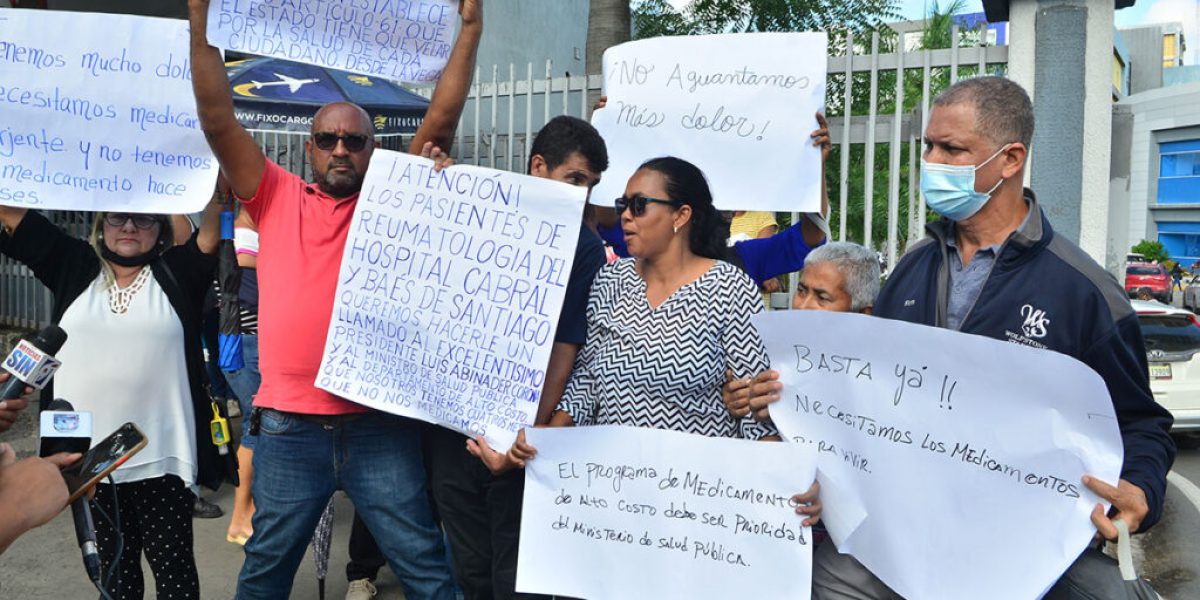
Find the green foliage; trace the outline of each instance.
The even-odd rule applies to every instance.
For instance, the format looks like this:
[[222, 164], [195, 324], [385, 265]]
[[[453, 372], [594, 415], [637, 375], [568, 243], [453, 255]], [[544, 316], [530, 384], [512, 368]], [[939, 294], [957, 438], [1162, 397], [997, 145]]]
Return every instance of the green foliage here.
[[[833, 151], [826, 165], [832, 211], [831, 228], [836, 235], [840, 230], [842, 218], [846, 218], [847, 240], [862, 243], [865, 237], [866, 147], [862, 144], [851, 144], [848, 173], [847, 209], [843, 215], [840, 209], [841, 141], [835, 138]], [[917, 120], [914, 124], [919, 130], [924, 89], [919, 50], [950, 48], [954, 23], [952, 16], [964, 8], [965, 0], [954, 0], [947, 4], [932, 3], [927, 21], [916, 48], [909, 48], [901, 88], [903, 95], [901, 113]], [[873, 248], [883, 247], [887, 241], [890, 139], [877, 138], [872, 176], [874, 180], [871, 204], [872, 226], [869, 238]], [[910, 165], [910, 142], [901, 143], [898, 239], [902, 249], [909, 235], [910, 217], [907, 191], [917, 178]], [[876, 115], [895, 115], [897, 100], [897, 72], [890, 70], [878, 72], [875, 93]], [[846, 113], [846, 77], [844, 73], [830, 73], [827, 80], [826, 113], [832, 122], [840, 121]], [[854, 73], [850, 85], [850, 115], [863, 118], [870, 113], [871, 89], [869, 73]], [[830, 53], [843, 56], [852, 42], [855, 55], [869, 55], [871, 51], [871, 31], [850, 35], [843, 30], [830, 33]], [[928, 96], [930, 100], [950, 85], [950, 68], [939, 67], [930, 69]], [[903, 41], [893, 29], [884, 26], [878, 30], [878, 53], [895, 53]], [[959, 46], [977, 46], [982, 39], [982, 28], [959, 29]], [[959, 65], [959, 78], [978, 74], [978, 65]], [[926, 215], [926, 222], [936, 220], [938, 216], [930, 211]], [[918, 168], [921, 147], [916, 148]], [[924, 232], [913, 232], [918, 240]]]
[[879, 26], [885, 21], [899, 18], [898, 0], [842, 0], [835, 2], [824, 0], [692, 0], [681, 12], [664, 0], [636, 0], [633, 13], [634, 29], [638, 38], [709, 33], [785, 31], [829, 31], [848, 28], [861, 30]]
[[681, 12], [677, 10], [666, 0], [639, 0], [635, 6], [632, 15], [633, 29], [637, 38], [649, 38], [678, 35], [692, 35], [698, 33], [695, 27]]
[[1132, 252], [1140, 254], [1145, 257], [1148, 262], [1157, 262], [1164, 263], [1169, 259], [1169, 254], [1164, 246], [1161, 242], [1143, 239], [1131, 248]]

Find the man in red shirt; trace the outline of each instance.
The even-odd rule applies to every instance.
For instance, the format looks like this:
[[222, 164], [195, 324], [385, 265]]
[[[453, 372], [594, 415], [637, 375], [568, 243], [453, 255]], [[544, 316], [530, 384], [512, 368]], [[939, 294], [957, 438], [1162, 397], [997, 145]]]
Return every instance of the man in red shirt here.
[[[371, 118], [361, 107], [345, 102], [326, 105], [316, 113], [306, 149], [315, 178], [310, 184], [268, 160], [254, 140], [237, 122], [221, 56], [206, 40], [208, 0], [190, 0], [192, 78], [200, 123], [224, 174], [256, 224], [260, 235], [258, 270], [260, 285], [259, 341], [262, 383], [254, 402], [260, 426], [254, 457], [254, 534], [248, 542], [237, 594], [240, 599], [288, 597], [297, 567], [321, 513], [335, 489], [345, 490], [411, 599], [452, 599], [454, 586], [445, 559], [442, 537], [431, 516], [416, 421], [372, 410], [314, 387], [331, 316], [341, 259], [354, 210], [375, 143]], [[482, 31], [482, 0], [463, 0], [459, 6], [463, 26], [411, 149], [448, 148], [464, 104]]]

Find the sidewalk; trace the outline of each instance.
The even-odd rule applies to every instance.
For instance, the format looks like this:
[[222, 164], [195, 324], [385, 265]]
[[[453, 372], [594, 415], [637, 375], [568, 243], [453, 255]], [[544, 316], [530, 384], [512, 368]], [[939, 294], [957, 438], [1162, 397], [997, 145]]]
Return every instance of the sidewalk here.
[[[0, 599], [49, 600], [95, 598], [97, 594], [86, 577], [75, 540], [72, 518], [68, 509], [50, 523], [21, 537], [0, 558]], [[201, 596], [205, 599], [233, 599], [243, 556], [241, 547], [224, 541], [233, 501], [233, 487], [226, 485], [217, 494], [204, 490], [204, 497], [224, 508], [225, 516], [217, 519], [194, 519], [195, 552], [201, 585]], [[346, 594], [345, 564], [348, 560], [347, 548], [353, 508], [343, 494], [339, 493], [335, 502], [336, 518], [326, 590], [326, 599], [339, 600]], [[22, 457], [33, 455], [36, 449], [35, 412], [21, 415], [14, 428], [0, 436], [0, 441], [11, 443]], [[319, 596], [315, 569], [310, 548], [297, 574], [291, 599], [317, 600]], [[380, 593], [376, 598], [383, 600], [403, 599], [398, 582], [389, 569], [384, 567], [377, 582]], [[153, 581], [148, 565], [143, 561], [148, 599], [154, 597]]]

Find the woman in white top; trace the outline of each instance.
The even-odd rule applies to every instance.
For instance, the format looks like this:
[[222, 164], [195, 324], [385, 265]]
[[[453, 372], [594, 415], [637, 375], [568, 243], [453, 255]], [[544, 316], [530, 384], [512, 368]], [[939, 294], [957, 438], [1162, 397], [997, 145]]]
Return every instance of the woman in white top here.
[[43, 407], [52, 397], [64, 397], [80, 410], [93, 412], [94, 440], [99, 441], [127, 421], [135, 423], [148, 438], [147, 447], [112, 474], [114, 485], [100, 484], [93, 502], [99, 547], [109, 594], [114, 598], [143, 598], [142, 553], [153, 570], [158, 598], [200, 598], [199, 586], [192, 546], [192, 492], [198, 483], [216, 490], [223, 478], [223, 464], [207, 432], [211, 414], [200, 347], [200, 324], [204, 292], [212, 281], [217, 243], [219, 206], [213, 204], [206, 210], [201, 228], [183, 245], [174, 245], [170, 218], [164, 215], [98, 213], [89, 242], [69, 236], [38, 212], [0, 206], [0, 252], [27, 265], [54, 296], [52, 319], [70, 335], [58, 356], [64, 364], [42, 395]]

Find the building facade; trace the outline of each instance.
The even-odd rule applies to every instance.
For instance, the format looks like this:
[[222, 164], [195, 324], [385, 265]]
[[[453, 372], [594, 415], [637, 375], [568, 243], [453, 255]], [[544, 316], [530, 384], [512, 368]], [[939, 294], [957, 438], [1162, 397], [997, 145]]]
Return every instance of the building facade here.
[[1161, 241], [1171, 258], [1189, 267], [1200, 260], [1200, 68], [1183, 65], [1182, 55], [1186, 47], [1181, 25], [1170, 23], [1118, 31], [1119, 44], [1124, 49], [1130, 93], [1115, 102], [1113, 113], [1113, 145], [1110, 188], [1109, 267], [1119, 273], [1125, 252], [1142, 240]]

